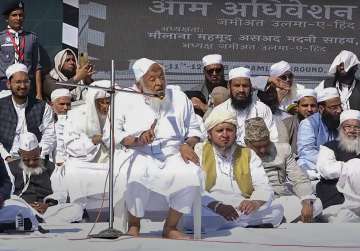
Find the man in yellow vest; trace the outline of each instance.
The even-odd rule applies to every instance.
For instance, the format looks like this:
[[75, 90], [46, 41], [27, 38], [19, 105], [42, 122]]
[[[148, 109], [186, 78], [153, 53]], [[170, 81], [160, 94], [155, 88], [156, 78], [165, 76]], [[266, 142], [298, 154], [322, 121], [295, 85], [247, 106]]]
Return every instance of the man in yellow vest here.
[[[270, 227], [277, 226], [281, 223], [283, 216], [283, 210], [282, 206], [272, 206], [273, 191], [269, 183], [260, 159], [253, 151], [248, 148], [240, 146], [236, 143], [236, 135], [237, 125], [235, 113], [228, 111], [218, 112], [214, 109], [205, 121], [205, 126], [208, 132], [208, 140], [202, 143], [196, 144], [195, 150], [200, 159], [201, 166], [204, 172], [204, 183], [205, 191], [202, 197], [202, 229], [204, 232], [215, 231], [220, 229], [236, 227]], [[183, 217], [183, 227], [186, 229], [191, 229], [192, 223], [192, 217], [189, 215]]]

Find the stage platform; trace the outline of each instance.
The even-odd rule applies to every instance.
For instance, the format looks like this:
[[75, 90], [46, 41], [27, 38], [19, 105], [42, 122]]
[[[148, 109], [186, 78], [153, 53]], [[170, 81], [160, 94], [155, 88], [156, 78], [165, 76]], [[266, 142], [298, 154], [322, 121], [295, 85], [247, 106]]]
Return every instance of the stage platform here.
[[[42, 225], [51, 232], [44, 235], [38, 232], [22, 235], [0, 235], [0, 251], [8, 251], [12, 250], [31, 251], [35, 250], [44, 251], [60, 250], [73, 251], [91, 251], [95, 250], [108, 251], [116, 250], [117, 251], [140, 251], [144, 250], [159, 251], [186, 251], [193, 250], [200, 251], [204, 250], [208, 251], [215, 250], [219, 251], [246, 250], [246, 251], [255, 250], [259, 251], [264, 250], [269, 251], [278, 250], [360, 250], [360, 224], [328, 224], [324, 223], [308, 224], [282, 224], [279, 228], [267, 229], [238, 228], [229, 230], [225, 230], [203, 236], [202, 240], [179, 241], [162, 239], [161, 234], [162, 222], [154, 222], [146, 221], [142, 223], [142, 234], [140, 238], [134, 238], [126, 236], [114, 240], [94, 239], [86, 239], [87, 235], [93, 224], [91, 223], [84, 223], [64, 225]], [[92, 233], [96, 233], [108, 227], [107, 223], [97, 223]]]

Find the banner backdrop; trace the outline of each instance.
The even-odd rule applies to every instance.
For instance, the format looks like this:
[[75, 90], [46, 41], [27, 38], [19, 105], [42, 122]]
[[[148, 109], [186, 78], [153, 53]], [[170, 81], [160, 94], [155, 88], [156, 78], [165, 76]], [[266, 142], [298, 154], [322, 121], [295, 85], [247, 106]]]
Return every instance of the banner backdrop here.
[[104, 0], [80, 0], [79, 51], [87, 51], [96, 64], [97, 73], [96, 78], [108, 77], [111, 59], [115, 60], [117, 72], [116, 77], [121, 83], [128, 84], [133, 83], [133, 76], [129, 70], [134, 60], [145, 57], [157, 60], [166, 66], [168, 82], [182, 85], [183, 89], [189, 89], [193, 85], [203, 80], [201, 58], [209, 53], [218, 53], [222, 55], [227, 70], [237, 66], [245, 66], [251, 69], [253, 75], [266, 75], [272, 63], [285, 60], [291, 63], [297, 82], [313, 86], [325, 76], [333, 59], [341, 50], [346, 49], [358, 54], [359, 46], [360, 9], [358, 1], [342, 0], [256, 0], [234, 1], [208, 0], [189, 1], [157, 0], [153, 1], [129, 0], [116, 1]]

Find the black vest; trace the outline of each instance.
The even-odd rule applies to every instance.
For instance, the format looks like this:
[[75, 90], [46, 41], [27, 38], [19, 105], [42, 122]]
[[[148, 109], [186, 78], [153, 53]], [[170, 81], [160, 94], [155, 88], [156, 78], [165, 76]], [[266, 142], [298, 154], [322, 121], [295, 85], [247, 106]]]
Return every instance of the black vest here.
[[[13, 144], [14, 139], [18, 120], [18, 117], [12, 100], [12, 96], [8, 96], [0, 99], [0, 141], [8, 152], [10, 151]], [[39, 142], [41, 141], [42, 135], [38, 127], [42, 124], [42, 121], [46, 103], [44, 101], [28, 98], [28, 103], [25, 109], [25, 113], [27, 128], [28, 132], [35, 134]]]
[[[31, 175], [28, 188], [26, 190], [21, 196], [25, 201], [29, 203], [38, 202], [42, 202], [45, 197], [53, 193], [51, 186], [51, 182], [50, 178], [52, 173], [54, 169], [54, 164], [48, 160], [44, 160], [45, 169], [42, 174], [38, 175]], [[21, 160], [16, 160], [9, 163], [9, 168], [15, 180], [14, 182], [15, 188], [14, 195], [20, 195], [25, 185], [23, 175], [23, 171], [19, 164]]]
[[[330, 206], [344, 203], [344, 195], [337, 190], [336, 185], [339, 179], [335, 179], [327, 180], [322, 177], [316, 187], [316, 192], [318, 196], [322, 202], [324, 209]], [[360, 158], [360, 155], [355, 155], [357, 154], [344, 151], [339, 148], [339, 142], [335, 140], [323, 144], [334, 152], [336, 160], [345, 162], [351, 159], [356, 158]]]
[[[360, 69], [358, 69], [355, 73], [355, 80], [356, 82], [354, 88], [350, 97], [349, 100], [350, 109], [360, 110]], [[332, 87], [336, 87], [336, 80], [334, 77], [330, 77], [324, 80], [324, 88]]]

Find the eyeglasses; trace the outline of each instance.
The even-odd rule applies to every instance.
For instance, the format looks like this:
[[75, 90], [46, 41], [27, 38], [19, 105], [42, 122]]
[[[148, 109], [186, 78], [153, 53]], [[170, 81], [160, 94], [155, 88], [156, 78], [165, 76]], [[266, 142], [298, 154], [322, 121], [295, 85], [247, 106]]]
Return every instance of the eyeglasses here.
[[206, 69], [206, 72], [210, 75], [215, 73], [216, 74], [222, 73], [220, 72], [224, 69], [220, 68], [212, 68], [210, 69]]
[[349, 132], [351, 131], [360, 132], [360, 128], [359, 126], [349, 125], [343, 125], [342, 127], [345, 131]]
[[280, 79], [285, 81], [292, 80], [293, 80], [294, 76], [291, 72], [290, 74], [287, 74], [279, 76]]

